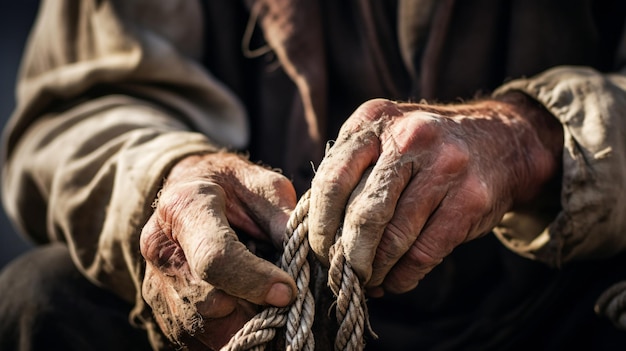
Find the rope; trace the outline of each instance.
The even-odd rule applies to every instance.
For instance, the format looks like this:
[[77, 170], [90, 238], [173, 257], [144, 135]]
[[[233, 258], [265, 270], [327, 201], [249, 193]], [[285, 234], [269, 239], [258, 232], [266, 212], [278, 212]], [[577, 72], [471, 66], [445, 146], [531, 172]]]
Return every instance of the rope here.
[[[285, 351], [313, 351], [315, 346], [312, 328], [315, 314], [315, 302], [309, 287], [310, 279], [310, 267], [307, 257], [310, 250], [308, 239], [308, 216], [310, 197], [310, 191], [307, 191], [299, 201], [288, 222], [284, 240], [284, 251], [278, 266], [286, 271], [296, 282], [298, 293], [295, 301], [291, 306], [282, 308], [270, 307], [265, 309], [250, 320], [231, 339], [221, 351], [265, 350], [266, 345], [276, 337], [277, 330], [286, 326], [285, 337]], [[360, 281], [345, 257], [339, 234], [330, 251], [330, 266], [328, 276], [328, 284], [336, 298], [335, 315], [339, 326], [335, 342], [335, 350], [355, 351], [364, 349], [364, 327], [375, 337], [369, 325], [366, 302]]]
[[369, 324], [369, 320], [367, 316], [367, 309], [365, 297], [359, 280], [351, 266], [345, 259], [343, 248], [340, 238], [338, 238], [330, 250], [329, 286], [336, 297], [336, 318], [339, 324], [339, 328], [335, 342], [335, 350], [361, 350], [365, 347], [364, 340], [364, 325], [367, 321], [367, 328], [372, 335], [376, 337]]

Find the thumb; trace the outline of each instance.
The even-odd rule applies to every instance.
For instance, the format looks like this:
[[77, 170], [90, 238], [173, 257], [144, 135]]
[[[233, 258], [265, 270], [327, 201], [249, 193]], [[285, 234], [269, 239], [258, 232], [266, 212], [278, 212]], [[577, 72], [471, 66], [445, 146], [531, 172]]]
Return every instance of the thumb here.
[[270, 262], [258, 257], [248, 250], [244, 244], [239, 241], [236, 234], [229, 225], [225, 210], [225, 195], [221, 186], [215, 184], [203, 182], [202, 186], [202, 200], [199, 207], [188, 204], [190, 216], [184, 216], [184, 225], [179, 226], [179, 234], [176, 238], [185, 254], [191, 270], [195, 275], [230, 295], [241, 298], [259, 305], [270, 305], [281, 307], [289, 305], [296, 298], [297, 290], [294, 280], [284, 271]]
[[[260, 305], [270, 305], [281, 307], [289, 305], [294, 299], [297, 293], [296, 285], [293, 279], [284, 271], [270, 262], [258, 257], [248, 250], [244, 244], [238, 241], [235, 233], [230, 228], [224, 229], [223, 242], [213, 246], [212, 250], [197, 250], [198, 253], [191, 264], [193, 271], [210, 284], [230, 295], [238, 297]], [[210, 254], [203, 254], [199, 251], [207, 252]]]

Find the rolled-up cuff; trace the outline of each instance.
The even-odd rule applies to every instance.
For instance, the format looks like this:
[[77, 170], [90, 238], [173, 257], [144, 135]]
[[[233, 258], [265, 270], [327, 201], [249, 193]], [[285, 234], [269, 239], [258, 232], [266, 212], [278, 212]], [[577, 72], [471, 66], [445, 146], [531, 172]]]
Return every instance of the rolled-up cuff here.
[[561, 123], [564, 129], [563, 173], [561, 185], [560, 210], [551, 213], [545, 203], [537, 203], [536, 208], [528, 212], [511, 212], [506, 214], [500, 224], [494, 229], [494, 233], [507, 247], [523, 256], [543, 261], [557, 267], [572, 260], [607, 257], [626, 249], [626, 135], [626, 77], [619, 75], [604, 75], [592, 69], [583, 67], [558, 67], [531, 78], [512, 81], [495, 91], [495, 97], [511, 91], [521, 91], [544, 105]]

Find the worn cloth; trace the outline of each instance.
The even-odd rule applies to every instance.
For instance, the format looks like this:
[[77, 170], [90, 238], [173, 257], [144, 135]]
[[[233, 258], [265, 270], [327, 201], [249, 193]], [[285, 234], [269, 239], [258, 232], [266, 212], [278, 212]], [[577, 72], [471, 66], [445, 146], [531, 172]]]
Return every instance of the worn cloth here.
[[[611, 1], [576, 0], [563, 4], [548, 1], [498, 0], [299, 1], [289, 0], [226, 1], [64, 0], [43, 2], [21, 68], [17, 95], [19, 104], [4, 132], [3, 200], [7, 212], [22, 232], [38, 243], [65, 242], [78, 269], [96, 285], [108, 289], [135, 306], [130, 319], [148, 330], [156, 347], [160, 347], [159, 333], [140, 294], [144, 265], [138, 249], [138, 236], [151, 211], [151, 204], [167, 171], [175, 162], [186, 155], [224, 148], [250, 151], [251, 158], [282, 169], [301, 193], [307, 188], [326, 141], [334, 137], [340, 125], [359, 104], [374, 97], [415, 101], [448, 102], [520, 90], [543, 104], [563, 124], [565, 139], [560, 204], [538, 203], [534, 211], [507, 214], [495, 233], [508, 249], [556, 267], [578, 260], [610, 258], [626, 249], [625, 200], [621, 197], [626, 187], [626, 78], [620, 74], [626, 61], [626, 42], [622, 39], [626, 5]], [[487, 255], [477, 263], [473, 257], [495, 250], [488, 240], [478, 240], [471, 254], [454, 253], [427, 279], [449, 281], [454, 278], [478, 286], [482, 271], [504, 263], [498, 255]], [[424, 283], [446, 300], [449, 290], [460, 286]], [[460, 271], [471, 275], [462, 279], [457, 267], [477, 268]]]
[[145, 332], [128, 324], [128, 315], [133, 306], [114, 294], [91, 283], [78, 270], [72, 260], [67, 246], [61, 243], [54, 243], [36, 247], [4, 267], [0, 273], [0, 320], [0, 350], [29, 350], [33, 351], [56, 350], [79, 351], [133, 351], [150, 350], [151, 346]]

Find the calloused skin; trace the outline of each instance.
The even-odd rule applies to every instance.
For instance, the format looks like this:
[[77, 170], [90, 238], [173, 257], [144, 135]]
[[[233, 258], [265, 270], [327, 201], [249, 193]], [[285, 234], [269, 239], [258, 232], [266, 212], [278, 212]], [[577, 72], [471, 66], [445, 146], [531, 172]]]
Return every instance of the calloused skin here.
[[488, 233], [508, 210], [530, 203], [546, 184], [559, 175], [563, 138], [561, 125], [552, 115], [521, 93], [511, 93], [501, 99], [443, 106], [392, 102], [380, 99], [368, 101], [356, 110], [343, 126], [335, 143], [328, 151], [312, 182], [309, 221], [317, 224], [309, 228], [310, 245], [320, 260], [328, 264], [328, 252], [338, 230], [342, 225], [342, 240], [346, 258], [366, 285], [370, 296], [382, 296], [384, 292], [403, 293], [415, 288], [419, 281], [459, 245]]
[[296, 296], [295, 282], [287, 274], [272, 263], [256, 256], [238, 238], [233, 228], [243, 231], [256, 240], [271, 241], [278, 246], [282, 242], [289, 213], [296, 205], [296, 196], [292, 184], [279, 173], [251, 163], [237, 155], [222, 152], [212, 154], [189, 156], [177, 163], [170, 172], [160, 194], [153, 214], [142, 230], [140, 241], [141, 252], [146, 261], [146, 269], [141, 293], [152, 309], [157, 322], [166, 335], [190, 349], [219, 349], [255, 314], [261, 305], [287, 306]]
[[[548, 113], [522, 94], [514, 93], [499, 99], [444, 106], [393, 102], [381, 99], [366, 102], [345, 122], [336, 141], [317, 170], [311, 191], [309, 240], [313, 250], [322, 262], [328, 264], [328, 251], [340, 226], [346, 257], [368, 288], [370, 296], [382, 296], [383, 292], [402, 293], [415, 288], [421, 279], [458, 245], [481, 236], [495, 226], [507, 211], [531, 202], [545, 184], [558, 176], [563, 135], [560, 124]], [[292, 302], [296, 292], [294, 280], [271, 263], [255, 256], [238, 239], [232, 228], [237, 228], [260, 240], [271, 240], [277, 245], [281, 243], [290, 211], [296, 206], [296, 196], [290, 182], [284, 176], [227, 153], [186, 157], [174, 167], [168, 176], [154, 213], [141, 233], [141, 251], [146, 260], [146, 272], [142, 292], [162, 330], [191, 349], [206, 347], [218, 349], [257, 312], [259, 305], [285, 306]]]

